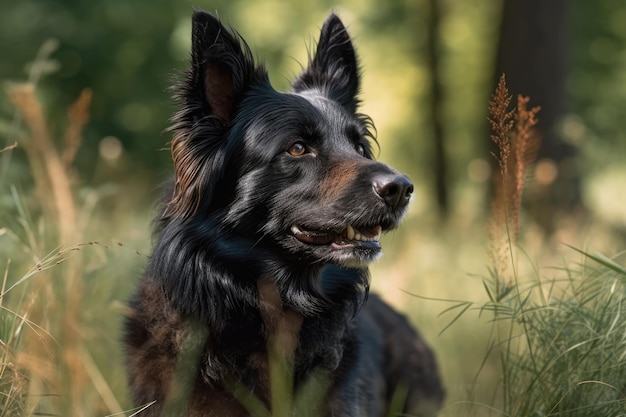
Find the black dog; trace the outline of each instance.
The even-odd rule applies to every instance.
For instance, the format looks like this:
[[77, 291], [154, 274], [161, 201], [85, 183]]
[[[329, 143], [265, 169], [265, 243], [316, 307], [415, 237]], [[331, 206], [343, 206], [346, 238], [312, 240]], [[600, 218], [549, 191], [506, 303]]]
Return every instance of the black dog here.
[[288, 94], [273, 90], [263, 67], [255, 64], [244, 40], [208, 13], [197, 11], [193, 17], [191, 68], [175, 91], [181, 110], [174, 116], [172, 150], [176, 177], [158, 217], [155, 246], [147, 270], [131, 303], [132, 311], [127, 319], [125, 343], [132, 392], [136, 406], [149, 405], [140, 415], [211, 416], [386, 416], [393, 402], [396, 411], [424, 415], [438, 408], [443, 395], [433, 354], [405, 319], [369, 293], [367, 265], [381, 255], [380, 234], [397, 226], [405, 212], [413, 189], [410, 179], [371, 158], [371, 120], [357, 112], [360, 73], [351, 40], [339, 18], [332, 14], [324, 24], [315, 54]]

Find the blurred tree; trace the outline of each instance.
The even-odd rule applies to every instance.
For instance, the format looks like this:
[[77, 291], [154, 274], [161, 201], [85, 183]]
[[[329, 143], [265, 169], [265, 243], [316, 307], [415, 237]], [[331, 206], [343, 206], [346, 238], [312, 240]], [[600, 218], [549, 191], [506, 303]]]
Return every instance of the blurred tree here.
[[538, 128], [542, 141], [537, 157], [535, 181], [529, 193], [528, 208], [535, 219], [548, 233], [554, 230], [556, 216], [581, 205], [580, 174], [576, 158], [576, 149], [564, 141], [558, 124], [566, 113], [566, 85], [568, 65], [568, 22], [569, 0], [504, 0], [502, 14], [495, 77], [496, 81], [504, 72], [510, 91], [513, 95], [521, 94], [530, 97], [532, 106], [541, 106]]
[[443, 105], [443, 83], [439, 60], [440, 53], [439, 48], [440, 7], [439, 0], [429, 0], [429, 5], [430, 13], [428, 21], [428, 64], [430, 72], [431, 86], [430, 108], [432, 118], [433, 152], [433, 160], [434, 182], [435, 195], [440, 215], [445, 219], [449, 211], [449, 205], [447, 163], [447, 159], [445, 149], [443, 125], [444, 124]]
[[[168, 152], [158, 152], [167, 146], [169, 136], [163, 133], [173, 109], [168, 88], [186, 64], [187, 43], [181, 55], [176, 29], [184, 17], [188, 23], [193, 7], [191, 1], [152, 0], [91, 2], [79, 0], [21, 0], [0, 10], [0, 48], [7, 59], [0, 60], [0, 78], [23, 81], [27, 78], [28, 63], [33, 61], [40, 46], [50, 39], [56, 39], [58, 47], [38, 83], [38, 95], [48, 109], [52, 129], [61, 129], [65, 122], [65, 110], [83, 88], [91, 88], [94, 94], [91, 110], [91, 120], [84, 133], [85, 140], [76, 161], [82, 177], [86, 182], [111, 180], [98, 177], [100, 144], [105, 138], [121, 144], [123, 152], [116, 162], [118, 170], [125, 175], [167, 172], [170, 157]], [[211, 7], [218, 7], [226, 13], [230, 7], [228, 1], [214, 0]], [[190, 29], [183, 34], [188, 44], [190, 36]]]

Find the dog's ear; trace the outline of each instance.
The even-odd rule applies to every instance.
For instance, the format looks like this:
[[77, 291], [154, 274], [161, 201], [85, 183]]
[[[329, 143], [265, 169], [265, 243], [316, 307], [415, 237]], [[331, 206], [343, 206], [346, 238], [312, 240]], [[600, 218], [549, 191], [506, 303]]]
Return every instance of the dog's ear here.
[[250, 50], [243, 40], [234, 30], [226, 28], [215, 16], [203, 11], [195, 11], [192, 20], [192, 52], [191, 56], [192, 64], [188, 80], [188, 88], [202, 95], [204, 107], [207, 113], [215, 117], [224, 125], [230, 124], [234, 115], [235, 109], [243, 94], [252, 82], [255, 76], [255, 67]]
[[172, 118], [173, 123], [169, 130], [174, 132], [171, 148], [175, 172], [175, 184], [173, 196], [162, 215], [164, 219], [174, 216], [188, 218], [204, 206], [216, 203], [216, 197], [226, 198], [215, 189], [225, 176], [225, 166], [224, 159], [228, 158], [228, 149], [233, 148], [225, 142], [237, 109], [246, 91], [257, 83], [268, 83], [265, 67], [255, 65], [249, 48], [240, 36], [232, 29], [226, 27], [215, 17], [203, 11], [195, 11], [192, 20], [192, 42], [191, 65], [184, 78], [174, 87], [175, 97], [181, 109]]
[[338, 102], [351, 112], [355, 112], [358, 103], [357, 96], [360, 85], [359, 69], [356, 55], [349, 34], [338, 16], [331, 14], [323, 25], [315, 54], [309, 57], [308, 67], [301, 73], [293, 84], [293, 89], [297, 92], [309, 89], [319, 89], [330, 98]]

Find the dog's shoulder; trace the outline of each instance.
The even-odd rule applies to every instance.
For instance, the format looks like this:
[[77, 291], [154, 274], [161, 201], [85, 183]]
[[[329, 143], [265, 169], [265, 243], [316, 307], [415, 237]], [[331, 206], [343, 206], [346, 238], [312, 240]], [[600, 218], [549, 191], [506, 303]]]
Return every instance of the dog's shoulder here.
[[437, 361], [434, 353], [417, 330], [410, 323], [407, 317], [394, 309], [375, 294], [370, 294], [367, 302], [357, 319], [361, 330], [362, 338], [367, 338], [367, 343], [363, 343], [362, 354], [373, 358], [372, 361], [382, 367], [377, 370], [385, 376], [385, 395], [388, 403], [396, 393], [395, 389], [406, 389], [406, 410], [410, 413], [424, 413], [430, 415], [439, 408], [444, 396], [444, 391], [439, 374]]

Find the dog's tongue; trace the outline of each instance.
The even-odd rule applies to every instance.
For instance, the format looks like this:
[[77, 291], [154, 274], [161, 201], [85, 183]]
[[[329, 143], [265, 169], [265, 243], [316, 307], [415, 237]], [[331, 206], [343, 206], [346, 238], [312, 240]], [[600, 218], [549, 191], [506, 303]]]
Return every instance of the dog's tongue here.
[[337, 235], [333, 233], [329, 233], [314, 231], [309, 231], [303, 230], [296, 226], [292, 227], [292, 231], [297, 238], [299, 240], [306, 243], [320, 245], [324, 245], [332, 243], [336, 239]]

